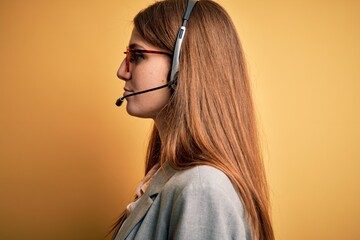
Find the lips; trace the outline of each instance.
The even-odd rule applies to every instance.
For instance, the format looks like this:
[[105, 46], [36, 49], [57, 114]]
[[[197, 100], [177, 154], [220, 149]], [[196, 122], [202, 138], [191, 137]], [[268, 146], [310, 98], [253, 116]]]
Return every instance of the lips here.
[[125, 96], [131, 94], [133, 91], [127, 88], [124, 88], [124, 94], [123, 95]]

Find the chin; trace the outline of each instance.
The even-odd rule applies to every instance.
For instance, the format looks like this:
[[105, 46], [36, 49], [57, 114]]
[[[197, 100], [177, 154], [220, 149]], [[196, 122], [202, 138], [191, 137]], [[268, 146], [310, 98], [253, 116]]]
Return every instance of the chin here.
[[155, 118], [157, 114], [155, 112], [143, 111], [142, 110], [137, 108], [135, 109], [133, 108], [128, 104], [126, 108], [128, 114], [135, 117], [144, 118], [150, 118], [155, 119]]

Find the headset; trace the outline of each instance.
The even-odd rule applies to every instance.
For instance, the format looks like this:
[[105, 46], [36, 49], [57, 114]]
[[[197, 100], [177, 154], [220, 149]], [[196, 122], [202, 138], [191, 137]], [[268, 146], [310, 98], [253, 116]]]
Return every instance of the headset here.
[[199, 0], [188, 0], [187, 5], [187, 6], [183, 19], [182, 25], [179, 30], [178, 33], [176, 41], [173, 55], [171, 72], [170, 77], [169, 86], [173, 89], [175, 89], [177, 84], [177, 75], [179, 71], [179, 60], [181, 49], [182, 43], [185, 35], [187, 22], [194, 7]]

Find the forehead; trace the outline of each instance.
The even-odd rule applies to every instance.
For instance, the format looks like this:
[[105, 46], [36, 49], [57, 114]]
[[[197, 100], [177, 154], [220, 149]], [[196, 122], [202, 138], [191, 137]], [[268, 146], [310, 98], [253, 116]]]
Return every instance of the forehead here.
[[131, 35], [129, 43], [129, 48], [132, 49], [137, 49], [156, 50], [160, 51], [163, 50], [159, 48], [146, 41], [138, 32], [135, 28], [134, 28]]

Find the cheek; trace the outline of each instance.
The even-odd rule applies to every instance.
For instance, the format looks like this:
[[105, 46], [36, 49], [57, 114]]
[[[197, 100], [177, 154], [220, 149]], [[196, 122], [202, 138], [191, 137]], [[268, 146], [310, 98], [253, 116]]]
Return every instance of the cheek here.
[[152, 88], [158, 87], [167, 83], [168, 79], [169, 69], [169, 67], [160, 66], [162, 67], [160, 67], [156, 65], [154, 67], [150, 65], [145, 67], [147, 68], [142, 68], [141, 71], [136, 71], [139, 69], [135, 69], [137, 70], [133, 72], [131, 83], [134, 88], [134, 90], [139, 91], [140, 91]]
[[157, 86], [165, 84], [167, 82], [168, 72], [169, 71], [165, 71], [165, 69], [161, 68], [163, 69], [151, 69], [153, 70], [149, 72], [149, 78], [152, 83]]
[[160, 59], [150, 66], [149, 65], [148, 73], [150, 77], [155, 81], [153, 82], [161, 83], [165, 84], [168, 80], [168, 76], [170, 71], [170, 60], [168, 59]]

